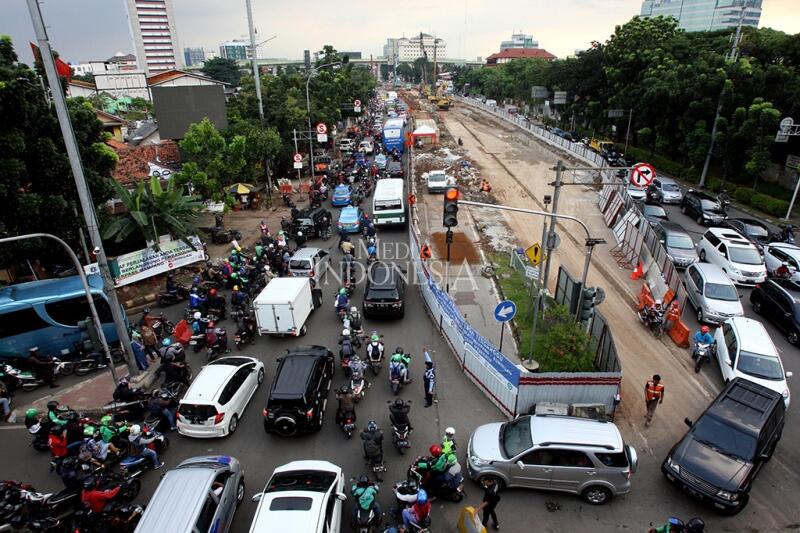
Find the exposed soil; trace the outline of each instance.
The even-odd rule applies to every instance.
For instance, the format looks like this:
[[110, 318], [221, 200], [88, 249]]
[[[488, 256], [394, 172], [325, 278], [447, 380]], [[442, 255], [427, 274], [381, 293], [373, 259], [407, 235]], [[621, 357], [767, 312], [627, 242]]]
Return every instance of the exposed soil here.
[[[466, 234], [459, 232], [453, 232], [453, 243], [451, 244], [450, 259], [452, 263], [461, 263], [465, 261], [469, 264], [479, 264], [481, 261], [480, 255], [473, 242], [469, 240]], [[431, 243], [438, 258], [447, 258], [447, 251], [446, 236], [445, 232], [435, 232], [430, 237]]]

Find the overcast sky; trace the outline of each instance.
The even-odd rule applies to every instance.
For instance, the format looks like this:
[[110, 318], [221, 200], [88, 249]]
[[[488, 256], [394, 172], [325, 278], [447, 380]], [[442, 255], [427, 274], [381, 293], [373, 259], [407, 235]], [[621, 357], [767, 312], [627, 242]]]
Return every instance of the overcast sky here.
[[[594, 40], [605, 41], [617, 26], [639, 13], [642, 0], [406, 0], [391, 2], [359, 0], [294, 0], [290, 2], [271, 0], [253, 0], [256, 27], [261, 40], [277, 35], [266, 47], [265, 56], [280, 58], [302, 58], [303, 49], [317, 50], [330, 43], [340, 50], [361, 51], [365, 57], [381, 55], [386, 38], [392, 36], [412, 36], [421, 31], [435, 34], [447, 42], [447, 57], [475, 59], [499, 51], [499, 43], [514, 31], [532, 34], [540, 46], [562, 58], [588, 46]], [[68, 61], [73, 63], [106, 58], [117, 52], [134, 52], [125, 14], [124, 0], [45, 0], [42, 8], [52, 45]], [[198, 46], [217, 49], [220, 42], [247, 35], [245, 0], [174, 0], [180, 46]], [[30, 62], [31, 54], [27, 42], [34, 40], [26, 2], [22, 0], [0, 0], [0, 34], [11, 34], [22, 61]], [[790, 33], [800, 33], [800, 0], [763, 0], [762, 27], [770, 27]]]

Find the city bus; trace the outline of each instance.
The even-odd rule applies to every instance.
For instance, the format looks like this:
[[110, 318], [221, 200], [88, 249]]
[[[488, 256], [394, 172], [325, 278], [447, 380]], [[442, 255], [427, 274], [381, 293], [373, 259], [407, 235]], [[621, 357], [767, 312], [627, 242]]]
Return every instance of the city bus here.
[[396, 148], [399, 153], [403, 153], [404, 149], [404, 139], [403, 135], [404, 131], [404, 120], [399, 118], [393, 118], [386, 121], [383, 128], [382, 140], [385, 150], [389, 152]]
[[376, 225], [393, 225], [406, 223], [406, 200], [404, 192], [404, 180], [400, 178], [384, 178], [377, 181], [373, 198], [373, 218]]
[[[76, 345], [82, 338], [77, 324], [91, 315], [81, 280], [77, 275], [64, 278], [40, 280], [3, 287], [0, 291], [0, 356], [27, 358], [30, 347], [38, 347], [40, 352], [55, 356], [62, 356], [75, 351]], [[114, 342], [118, 340], [111, 313], [110, 303], [102, 288], [102, 281], [99, 275], [88, 275], [88, 281], [107, 341]]]

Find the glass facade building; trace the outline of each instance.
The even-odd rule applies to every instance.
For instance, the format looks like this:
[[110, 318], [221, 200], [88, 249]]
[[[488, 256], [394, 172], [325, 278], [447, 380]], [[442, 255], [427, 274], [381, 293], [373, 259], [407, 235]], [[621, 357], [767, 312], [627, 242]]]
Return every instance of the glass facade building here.
[[741, 14], [743, 3], [745, 7], [743, 26], [758, 27], [762, 9], [762, 0], [646, 0], [642, 1], [641, 17], [670, 16], [679, 21], [679, 27], [687, 31], [711, 31], [729, 28], [734, 28], [738, 25]]

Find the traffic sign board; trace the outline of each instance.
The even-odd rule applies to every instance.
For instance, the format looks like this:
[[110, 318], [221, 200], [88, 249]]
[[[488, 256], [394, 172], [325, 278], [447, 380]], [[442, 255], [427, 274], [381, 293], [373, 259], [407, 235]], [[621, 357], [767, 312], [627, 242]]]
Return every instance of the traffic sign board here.
[[632, 168], [630, 180], [633, 184], [639, 187], [647, 187], [654, 180], [656, 173], [654, 167], [647, 163], [638, 163]]
[[354, 106], [354, 112], [358, 113], [361, 112], [361, 106], [362, 102], [360, 100], [356, 99], [353, 104]]
[[318, 123], [315, 128], [317, 133], [320, 134], [327, 134], [328, 130], [326, 124], [322, 123]]
[[539, 265], [542, 259], [542, 249], [540, 243], [535, 243], [524, 251], [525, 252], [532, 265], [536, 266]]
[[295, 153], [293, 156], [293, 168], [297, 169], [301, 169], [303, 165], [302, 160], [303, 162], [303, 155], [299, 153]]
[[539, 269], [535, 267], [530, 266], [526, 266], [525, 269], [525, 274], [527, 278], [534, 279], [538, 279], [539, 275]]
[[499, 302], [494, 311], [494, 316], [497, 322], [506, 322], [510, 320], [515, 316], [516, 312], [516, 305], [513, 301], [507, 300]]

